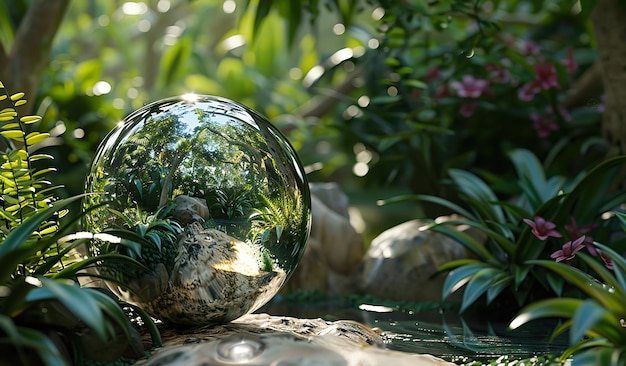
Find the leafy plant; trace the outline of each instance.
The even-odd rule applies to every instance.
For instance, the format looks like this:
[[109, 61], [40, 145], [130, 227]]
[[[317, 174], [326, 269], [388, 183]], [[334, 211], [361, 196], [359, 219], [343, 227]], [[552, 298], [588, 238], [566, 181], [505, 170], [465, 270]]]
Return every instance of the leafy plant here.
[[[56, 198], [53, 191], [57, 188], [44, 178], [46, 174], [55, 170], [50, 167], [37, 168], [35, 163], [52, 159], [50, 155], [38, 153], [32, 153], [36, 144], [46, 139], [50, 134], [36, 131], [29, 131], [29, 127], [41, 120], [40, 116], [25, 116], [19, 117], [16, 108], [25, 104], [24, 93], [9, 94], [0, 81], [0, 102], [9, 105], [0, 110], [0, 140], [6, 151], [2, 151], [0, 170], [0, 225], [2, 229], [0, 233], [0, 240], [5, 240], [10, 232], [38, 212], [48, 207]], [[53, 234], [58, 230], [57, 220], [53, 217], [49, 220], [43, 221], [39, 227], [31, 233], [33, 237], [45, 237]], [[58, 218], [64, 216], [65, 210], [54, 215]], [[28, 273], [30, 269], [24, 267], [24, 274]]]
[[[514, 329], [530, 321], [542, 318], [565, 318], [564, 322], [553, 332], [552, 339], [560, 334], [569, 330], [570, 347], [561, 356], [562, 363], [573, 356], [572, 365], [622, 365], [626, 363], [626, 324], [624, 320], [626, 316], [626, 261], [622, 255], [606, 245], [593, 243], [611, 261], [608, 269], [588, 254], [577, 254], [592, 270], [595, 276], [578, 268], [561, 263], [542, 260], [533, 261], [533, 264], [544, 267], [571, 283], [588, 297], [583, 299], [566, 297], [548, 299], [536, 302], [524, 307], [512, 321], [509, 326]], [[626, 214], [616, 212], [622, 223], [626, 223]]]
[[109, 266], [112, 271], [103, 268], [101, 272], [108, 273], [123, 283], [126, 276], [136, 276], [147, 271], [153, 271], [158, 263], [163, 263], [169, 274], [173, 268], [175, 259], [178, 253], [177, 248], [178, 240], [183, 231], [182, 225], [168, 218], [169, 212], [173, 209], [174, 204], [159, 208], [152, 216], [144, 212], [138, 207], [125, 210], [123, 212], [108, 208], [108, 210], [124, 221], [120, 227], [111, 227], [105, 229], [101, 232], [118, 238], [115, 243], [103, 241], [94, 248], [97, 252], [106, 253], [119, 253], [135, 259], [145, 267], [128, 267], [119, 262]]
[[[120, 337], [129, 339], [132, 325], [117, 300], [96, 289], [79, 287], [77, 281], [82, 271], [93, 266], [111, 263], [142, 268], [141, 264], [129, 257], [109, 254], [84, 259], [73, 254], [73, 250], [85, 241], [75, 234], [64, 235], [76, 220], [60, 225], [58, 220], [71, 204], [81, 199], [82, 195], [60, 200], [51, 193], [55, 187], [44, 178], [53, 168], [36, 168], [34, 162], [52, 158], [46, 154], [34, 154], [35, 145], [46, 138], [48, 134], [27, 130], [28, 125], [39, 121], [37, 116], [18, 116], [17, 107], [24, 104], [23, 93], [9, 95], [0, 82], [4, 95], [0, 99], [9, 102], [10, 106], [0, 111], [0, 134], [6, 147], [2, 157], [5, 161], [0, 168], [2, 191], [0, 213], [3, 225], [0, 240], [0, 349], [5, 361], [23, 364], [41, 363], [48, 365], [68, 364], [71, 360], [80, 364], [85, 357], [99, 356], [101, 350], [88, 349], [84, 345], [92, 341], [104, 348]], [[148, 324], [151, 319], [140, 309], [135, 309]], [[158, 333], [152, 327], [153, 339], [158, 344]], [[116, 350], [111, 350], [105, 357], [116, 357]], [[106, 234], [88, 234], [88, 238], [96, 236], [106, 238]]]
[[230, 186], [223, 186], [207, 193], [206, 198], [207, 202], [213, 202], [209, 208], [214, 218], [238, 219], [247, 217], [252, 209], [253, 203], [253, 191], [250, 187]]
[[[533, 154], [523, 150], [516, 150], [510, 155], [518, 172], [519, 198], [515, 201], [502, 201], [484, 180], [469, 172], [453, 169], [449, 171], [452, 186], [456, 189], [461, 205], [438, 197], [425, 195], [413, 195], [396, 198], [387, 202], [411, 199], [436, 203], [463, 217], [463, 219], [431, 224], [429, 229], [446, 235], [458, 241], [472, 254], [470, 258], [448, 262], [439, 268], [440, 272], [449, 271], [443, 286], [443, 298], [464, 287], [460, 312], [465, 311], [484, 295], [487, 305], [497, 305], [506, 312], [511, 312], [530, 302], [553, 294], [560, 295], [572, 289], [565, 288], [563, 279], [539, 266], [533, 261], [543, 258], [547, 258], [563, 245], [562, 234], [553, 229], [567, 226], [570, 243], [579, 238], [580, 229], [575, 222], [591, 223], [593, 238], [607, 238], [615, 229], [614, 220], [603, 218], [602, 214], [618, 206], [626, 197], [626, 192], [610, 190], [623, 177], [619, 170], [626, 162], [626, 155], [609, 159], [598, 165], [585, 174], [570, 180], [558, 177], [547, 179], [541, 165]], [[487, 238], [484, 243], [450, 226], [461, 224], [468, 225], [483, 232]], [[537, 225], [531, 218], [547, 227], [538, 228], [527, 224]]]

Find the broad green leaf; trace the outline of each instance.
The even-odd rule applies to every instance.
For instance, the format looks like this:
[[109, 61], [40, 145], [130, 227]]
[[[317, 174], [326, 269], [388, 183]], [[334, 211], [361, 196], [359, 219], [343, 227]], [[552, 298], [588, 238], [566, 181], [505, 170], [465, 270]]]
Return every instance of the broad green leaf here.
[[450, 272], [449, 273], [444, 282], [442, 290], [442, 300], [444, 300], [451, 294], [455, 292], [466, 284], [469, 280], [471, 276], [483, 269], [490, 268], [489, 264], [481, 263], [477, 263], [473, 264], [469, 264], [458, 268]]
[[615, 251], [611, 248], [603, 244], [595, 243], [595, 245], [607, 255], [608, 255], [612, 262], [614, 267], [613, 272], [615, 275], [616, 280], [619, 285], [618, 286], [621, 290], [626, 291], [626, 259], [621, 255]]
[[605, 205], [609, 188], [621, 175], [618, 170], [626, 163], [626, 154], [608, 159], [599, 164], [588, 172], [564, 199], [559, 209], [563, 216], [568, 216], [575, 212], [577, 218], [582, 222], [591, 222], [594, 216], [598, 214], [601, 208]]
[[597, 365], [605, 365], [601, 363], [592, 362], [586, 363], [579, 363], [586, 358], [585, 357], [587, 350], [591, 350], [593, 352], [597, 351], [602, 352], [601, 349], [605, 348], [608, 349], [612, 349], [612, 344], [607, 340], [603, 338], [586, 338], [575, 344], [571, 346], [562, 353], [560, 357], [561, 362], [566, 363], [569, 359], [574, 365], [573, 355], [576, 355], [577, 364], [578, 366]]
[[428, 229], [443, 234], [455, 240], [482, 260], [488, 262], [495, 264], [499, 261], [486, 249], [484, 245], [469, 235], [443, 224], [434, 224]]
[[[106, 294], [95, 289], [85, 288], [81, 290], [90, 291], [90, 297], [96, 301], [98, 305], [106, 315], [120, 326], [126, 337], [130, 337], [129, 329], [130, 325], [129, 321], [118, 302], [107, 295]], [[109, 332], [113, 337], [115, 334], [115, 329], [110, 328]]]
[[493, 282], [497, 279], [496, 275], [502, 274], [502, 271], [492, 268], [484, 268], [472, 275], [464, 290], [461, 307], [459, 311], [461, 313], [465, 311], [470, 306], [481, 296], [487, 291]]
[[89, 289], [85, 289], [75, 285], [65, 284], [49, 278], [40, 276], [36, 278], [41, 281], [42, 287], [31, 290], [27, 296], [27, 301], [38, 301], [50, 299], [58, 300], [60, 302], [78, 318], [84, 322], [103, 342], [108, 339], [105, 328], [105, 319], [98, 304], [94, 299]]
[[587, 299], [581, 303], [576, 310], [572, 317], [572, 324], [570, 330], [570, 344], [574, 344], [584, 337], [587, 332], [596, 325], [597, 322], [609, 312], [606, 309], [600, 305], [595, 301], [591, 299]]
[[615, 211], [614, 213], [619, 220], [623, 228], [626, 228], [626, 213], [618, 211]]
[[471, 213], [460, 206], [452, 202], [442, 198], [434, 196], [417, 194], [418, 195], [402, 195], [394, 197], [384, 200], [380, 200], [376, 203], [380, 206], [398, 202], [413, 201], [421, 201], [434, 203], [449, 209], [467, 219], [477, 221], [477, 218]]
[[67, 364], [68, 360], [65, 359], [56, 345], [49, 336], [35, 329], [15, 325], [10, 317], [0, 314], [0, 329], [4, 331], [9, 336], [10, 342], [14, 345], [35, 351], [41, 360], [43, 365], [50, 366], [62, 366]]
[[140, 307], [135, 305], [129, 304], [124, 305], [131, 307], [139, 316], [148, 330], [151, 336], [152, 342], [152, 347], [157, 348], [162, 347], [162, 339], [159, 330], [151, 316], [144, 310]]
[[490, 214], [488, 218], [498, 222], [504, 222], [504, 215], [501, 208], [493, 203], [499, 201], [496, 195], [486, 183], [472, 173], [458, 169], [450, 169], [448, 172], [458, 188], [464, 193], [475, 200], [475, 201]]
[[[599, 258], [594, 258], [584, 253], [577, 253], [577, 257], [581, 258], [599, 277], [602, 281], [619, 293], [622, 297], [626, 298], [626, 288], [621, 285], [618, 279], [614, 276], [612, 272], [607, 269], [604, 264], [600, 262]], [[626, 313], [626, 302], [624, 305], [624, 310]]]
[[445, 263], [438, 267], [437, 272], [440, 272], [439, 273], [455, 269], [456, 268], [471, 264], [483, 264], [483, 262], [475, 259], [458, 259], [460, 260], [455, 260], [449, 261]]
[[546, 273], [545, 277], [548, 284], [557, 297], [560, 297], [562, 294], [564, 282], [563, 278], [559, 276], [557, 276], [551, 273]]
[[81, 198], [85, 195], [79, 195], [66, 199], [60, 200], [52, 204], [50, 208], [42, 210], [35, 214], [15, 228], [9, 233], [0, 247], [0, 278], [8, 278], [25, 255], [31, 255], [37, 252], [40, 247], [51, 244], [43, 240], [37, 245], [25, 246], [24, 244], [39, 227], [42, 222], [47, 220], [53, 216], [58, 211], [68, 206]]
[[[477, 229], [487, 234], [489, 238], [493, 239], [506, 254], [512, 255], [515, 249], [515, 244], [504, 236], [497, 232], [487, 227], [482, 223], [480, 223], [468, 220], [458, 220], [454, 219], [452, 220], [448, 220], [440, 223], [437, 225], [466, 225]], [[505, 231], [507, 228], [503, 227], [498, 223], [492, 223], [497, 227], [501, 228], [501, 231]]]
[[575, 354], [572, 358], [571, 366], [577, 366], [601, 365], [604, 366], [623, 366], [626, 362], [626, 351], [622, 348], [615, 348], [610, 345], [605, 345], [605, 347], [596, 347], [588, 349], [583, 352]]
[[67, 266], [60, 271], [52, 275], [52, 278], [66, 278], [70, 279], [76, 276], [77, 272], [97, 264], [103, 265], [103, 263], [113, 263], [120, 264], [128, 268], [134, 268], [145, 271], [149, 271], [149, 269], [136, 260], [128, 256], [119, 254], [101, 254], [103, 255], [94, 256], [86, 258]]
[[515, 265], [514, 263], [513, 267], [514, 281], [514, 288], [515, 290], [519, 289], [520, 285], [524, 282], [532, 266], [528, 265]]
[[543, 166], [537, 158], [535, 154], [528, 150], [522, 148], [513, 150], [508, 154], [515, 167], [517, 174], [520, 178], [527, 178], [528, 180], [536, 185], [536, 191], [539, 192], [546, 182], [546, 179]]
[[511, 282], [513, 278], [509, 273], [499, 272], [494, 279], [493, 283], [489, 287], [487, 291], [487, 304], [489, 304], [505, 289], [510, 286]]
[[540, 300], [523, 308], [517, 316], [513, 319], [509, 325], [509, 329], [515, 329], [524, 324], [536, 319], [553, 317], [562, 318], [570, 318], [574, 313], [583, 300], [568, 298], [554, 298], [552, 299]]
[[542, 260], [534, 260], [532, 261], [528, 261], [529, 264], [534, 264], [542, 266], [560, 275], [565, 279], [573, 284], [592, 298], [596, 300], [606, 307], [612, 309], [620, 308], [623, 306], [623, 302], [621, 298], [611, 290], [611, 287], [601, 283], [591, 276], [574, 267], [569, 266], [565, 264], [552, 261]]

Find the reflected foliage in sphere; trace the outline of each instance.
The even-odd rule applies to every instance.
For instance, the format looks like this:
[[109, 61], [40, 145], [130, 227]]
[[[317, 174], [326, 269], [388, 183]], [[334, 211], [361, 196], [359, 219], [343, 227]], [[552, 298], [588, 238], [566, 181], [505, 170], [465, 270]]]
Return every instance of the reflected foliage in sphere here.
[[227, 322], [255, 310], [272, 298], [292, 273], [303, 253], [310, 226], [310, 196], [305, 174], [292, 147], [277, 129], [256, 112], [232, 101], [217, 97], [190, 95], [158, 101], [135, 111], [110, 133], [99, 147], [86, 182], [86, 192], [105, 192], [85, 198], [86, 228], [93, 233], [107, 233], [91, 243], [92, 254], [123, 254], [137, 259], [145, 267], [121, 266], [98, 267], [99, 274], [109, 278], [107, 285], [124, 300], [142, 307], [153, 316], [174, 325], [194, 325]]

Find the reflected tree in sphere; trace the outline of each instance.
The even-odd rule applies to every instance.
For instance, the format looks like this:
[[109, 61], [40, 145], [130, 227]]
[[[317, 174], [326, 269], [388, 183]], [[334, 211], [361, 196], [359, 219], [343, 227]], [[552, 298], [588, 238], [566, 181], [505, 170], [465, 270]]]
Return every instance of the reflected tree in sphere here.
[[92, 254], [123, 254], [137, 259], [145, 268], [117, 267], [99, 267], [99, 275], [107, 278], [108, 287], [124, 300], [142, 307], [155, 317], [175, 325], [191, 325], [227, 322], [257, 309], [274, 296], [294, 270], [303, 253], [310, 226], [310, 196], [305, 173], [291, 145], [275, 127], [255, 111], [227, 99], [209, 96], [185, 95], [152, 103], [132, 113], [107, 136], [98, 149], [86, 183], [85, 192], [93, 193], [84, 202], [87, 230], [108, 234], [93, 243], [90, 249]]

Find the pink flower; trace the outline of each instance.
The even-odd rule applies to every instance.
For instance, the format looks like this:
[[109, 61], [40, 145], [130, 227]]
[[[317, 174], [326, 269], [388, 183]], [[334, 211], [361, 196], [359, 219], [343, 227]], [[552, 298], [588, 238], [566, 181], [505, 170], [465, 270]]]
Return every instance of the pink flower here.
[[568, 50], [568, 57], [560, 62], [562, 63], [562, 64], [567, 70], [570, 75], [576, 73], [578, 70], [578, 66], [575, 60], [573, 51], [570, 47]]
[[584, 235], [593, 229], [593, 225], [583, 226], [585, 227], [579, 227], [576, 222], [573, 216], [569, 219], [571, 220], [571, 225], [564, 225], [565, 230], [567, 231], [571, 239], [575, 240], [583, 236], [585, 237], [584, 243], [583, 243], [591, 255], [596, 256], [598, 253], [598, 251], [593, 244], [593, 236]]
[[532, 113], [531, 112], [530, 117], [533, 121], [533, 126], [537, 133], [540, 138], [547, 138], [552, 131], [557, 131], [559, 128], [559, 126], [550, 116], [542, 114]]
[[464, 98], [478, 98], [485, 92], [487, 92], [488, 85], [488, 81], [481, 79], [474, 78], [472, 75], [464, 75], [461, 82], [456, 81], [451, 83], [452, 87], [457, 90], [458, 96]]
[[614, 265], [610, 257], [608, 257], [605, 253], [598, 249], [595, 250], [599, 253], [600, 257], [605, 265], [608, 269], [613, 269]]
[[535, 236], [541, 240], [545, 240], [549, 237], [554, 237], [558, 238], [563, 237], [558, 231], [554, 230], [556, 226], [553, 222], [547, 221], [543, 218], [539, 216], [535, 216], [533, 220], [527, 219], [523, 219], [523, 221], [532, 227], [532, 232]]
[[467, 101], [463, 103], [459, 111], [459, 112], [462, 116], [467, 118], [471, 117], [474, 113], [478, 105], [477, 101], [471, 100], [473, 101]]
[[540, 89], [536, 82], [530, 82], [525, 84], [520, 88], [518, 90], [518, 98], [523, 101], [529, 101], [533, 99], [535, 95], [539, 93]]
[[558, 81], [558, 75], [554, 66], [552, 63], [542, 65], [537, 63], [533, 66], [535, 70], [536, 76], [536, 81], [545, 91], [553, 87], [559, 90], [561, 87]]
[[584, 243], [585, 238], [583, 235], [574, 241], [569, 241], [562, 245], [562, 249], [556, 251], [549, 256], [554, 259], [558, 262], [565, 261], [569, 264], [570, 261], [575, 257], [575, 253], [579, 251], [584, 248], [583, 241]]

